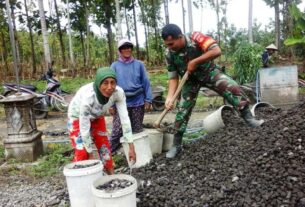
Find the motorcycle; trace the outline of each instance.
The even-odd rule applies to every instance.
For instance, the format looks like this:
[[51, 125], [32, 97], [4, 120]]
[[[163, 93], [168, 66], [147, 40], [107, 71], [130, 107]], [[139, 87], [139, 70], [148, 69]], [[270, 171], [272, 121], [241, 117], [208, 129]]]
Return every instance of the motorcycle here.
[[53, 78], [53, 72], [49, 70], [40, 80], [44, 80], [47, 82], [45, 90], [41, 93], [37, 93], [37, 89], [34, 85], [29, 85], [19, 84], [19, 91], [18, 89], [18, 85], [14, 83], [7, 83], [3, 84], [4, 91], [2, 96], [5, 97], [12, 95], [18, 92], [24, 93], [31, 94], [35, 95], [33, 108], [35, 115], [36, 119], [42, 119], [47, 117], [49, 109], [49, 107], [62, 112], [66, 112], [68, 108], [69, 103], [66, 101], [66, 95], [70, 94], [60, 89], [60, 82]]

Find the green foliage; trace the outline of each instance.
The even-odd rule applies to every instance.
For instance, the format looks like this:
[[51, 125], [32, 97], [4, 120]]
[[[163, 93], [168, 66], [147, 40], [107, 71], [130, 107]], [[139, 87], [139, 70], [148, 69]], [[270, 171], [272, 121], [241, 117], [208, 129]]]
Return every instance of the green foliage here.
[[149, 74], [149, 79], [152, 86], [162, 86], [167, 87], [168, 75], [165, 71], [164, 73], [159, 73]]
[[234, 66], [233, 64], [234, 75], [238, 83], [241, 84], [252, 82], [255, 80], [257, 71], [262, 65], [261, 56], [263, 51], [262, 47], [256, 44], [243, 43], [234, 54]]
[[305, 39], [304, 35], [305, 31], [305, 13], [302, 13], [295, 4], [291, 4], [293, 5], [290, 5], [289, 10], [290, 13], [295, 22], [293, 33], [290, 37], [285, 40], [284, 43], [285, 45], [290, 46], [298, 44], [305, 44]]
[[3, 145], [0, 145], [0, 160], [5, 158], [5, 150]]
[[125, 156], [121, 154], [116, 154], [112, 156], [114, 164], [115, 164], [115, 168], [119, 168], [123, 166], [127, 166], [127, 161]]
[[69, 153], [71, 150], [71, 146], [67, 144], [52, 144], [47, 147], [46, 151], [44, 156], [38, 160], [38, 164], [28, 167], [27, 171], [29, 175], [31, 175], [37, 177], [51, 176], [57, 173], [61, 172], [61, 167], [66, 164], [72, 161], [72, 157], [71, 153]]
[[88, 83], [93, 82], [93, 79], [87, 79], [79, 77], [71, 79], [72, 78], [66, 78], [61, 80], [61, 86], [62, 90], [72, 93], [74, 93], [82, 86]]

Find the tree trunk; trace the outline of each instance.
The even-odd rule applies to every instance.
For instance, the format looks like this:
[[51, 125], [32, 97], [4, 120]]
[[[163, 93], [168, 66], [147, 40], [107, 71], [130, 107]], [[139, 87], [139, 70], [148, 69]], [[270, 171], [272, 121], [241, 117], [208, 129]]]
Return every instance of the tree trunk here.
[[83, 65], [85, 68], [86, 64], [86, 54], [84, 40], [84, 36], [83, 32], [80, 31], [80, 36], [82, 49], [83, 53], [82, 51], [83, 57]]
[[56, 21], [57, 27], [60, 43], [61, 52], [62, 56], [62, 67], [65, 68], [66, 66], [65, 48], [64, 45], [63, 40], [63, 36], [62, 32], [59, 18], [59, 14], [57, 5], [57, 1], [55, 0], [54, 1], [54, 3], [56, 15]]
[[139, 46], [138, 39], [137, 24], [136, 16], [135, 5], [135, 0], [132, 0], [133, 10], [134, 25], [135, 29], [136, 46], [136, 53], [138, 59], [139, 57]]
[[11, 7], [11, 14], [13, 26], [15, 42], [16, 55], [18, 67], [18, 72], [21, 76], [23, 70], [22, 63], [21, 65], [20, 53], [20, 49], [18, 36], [17, 32], [16, 23], [16, 19], [14, 9], [15, 8]]
[[142, 24], [144, 25], [145, 37], [145, 41], [146, 55], [146, 59], [148, 63], [150, 60], [149, 49], [148, 34], [148, 27], [146, 19], [143, 17], [145, 17], [145, 13], [143, 8], [143, 4], [144, 4], [141, 0], [137, 1], [139, 2], [140, 9], [142, 14]]
[[113, 46], [112, 35], [112, 31], [110, 22], [111, 21], [107, 22], [107, 37], [108, 41], [109, 53], [110, 54], [109, 59], [109, 64], [111, 64], [114, 60], [114, 51]]
[[3, 48], [2, 53], [4, 61], [6, 71], [5, 69], [4, 71], [4, 80], [6, 79], [8, 71], [9, 71], [9, 68], [7, 60], [7, 48], [4, 34], [2, 30], [0, 30], [1, 32], [1, 36], [2, 44]]
[[89, 3], [87, 4], [86, 4], [86, 8], [85, 12], [86, 18], [86, 60], [85, 65], [88, 69], [90, 66], [90, 34], [89, 17], [89, 13], [90, 13], [89, 9], [90, 1], [86, 3]]
[[70, 15], [69, 4], [69, 0], [66, 1], [67, 9], [67, 14], [68, 22], [67, 26], [68, 30], [69, 43], [69, 47], [70, 61], [71, 61], [73, 77], [77, 76], [76, 75], [75, 63], [73, 51], [73, 46], [71, 34], [71, 26]]
[[107, 34], [109, 50], [110, 56], [109, 60], [109, 64], [111, 64], [114, 60], [114, 56], [113, 41], [112, 37], [113, 35], [111, 27], [111, 13], [110, 15], [111, 10], [110, 3], [108, 2], [104, 5], [106, 5], [105, 12], [106, 10], [106, 24]]
[[32, 68], [32, 76], [33, 78], [36, 73], [36, 63], [35, 52], [33, 38], [32, 26], [30, 21], [28, 13], [27, 0], [24, 0], [25, 9], [27, 22], [27, 26], [29, 30], [30, 44], [31, 48]]
[[252, 18], [253, 4], [252, 0], [249, 0], [249, 7], [248, 22], [248, 39], [249, 43], [253, 44], [251, 43], [253, 43], [253, 39], [252, 26]]
[[185, 13], [184, 4], [184, 0], [181, 0], [182, 15], [183, 25], [183, 33], [185, 33]]
[[129, 40], [131, 37], [130, 33], [130, 29], [128, 17], [127, 11], [125, 7], [124, 8], [124, 12], [126, 24], [127, 30], [127, 34]]
[[11, 18], [11, 10], [9, 2], [9, 0], [6, 0], [6, 8], [8, 20], [9, 31], [10, 37], [11, 46], [12, 50], [13, 58], [13, 63], [16, 79], [16, 81], [18, 85], [18, 93], [20, 92], [19, 81], [19, 76], [18, 71], [19, 73], [16, 51], [16, 46], [15, 42], [14, 31]]
[[275, 3], [275, 8], [274, 6], [275, 12], [275, 32], [276, 36], [275, 43], [277, 48], [280, 49], [280, 20], [279, 15], [280, 11], [279, 7], [279, 3], [277, 0]]
[[169, 22], [169, 17], [168, 4], [168, 0], [164, 0], [164, 5], [165, 19], [165, 23], [168, 24], [169, 24], [170, 20]]
[[190, 33], [193, 32], [193, 25], [192, 10], [192, 0], [187, 0], [188, 6], [188, 13], [189, 27], [189, 31]]
[[217, 24], [217, 40], [219, 45], [220, 43], [220, 26], [221, 28], [220, 21], [220, 9], [219, 2], [220, 1], [216, 0], [216, 10]]
[[115, 0], [116, 10], [116, 14], [117, 30], [117, 39], [122, 39], [123, 35], [122, 34], [122, 29], [121, 20], [120, 9], [119, 0]]
[[43, 38], [44, 54], [45, 58], [45, 62], [44, 73], [51, 67], [51, 59], [49, 45], [48, 38], [48, 34], [46, 24], [45, 14], [44, 11], [43, 2], [42, 0], [38, 0], [39, 10], [41, 25], [42, 32]]

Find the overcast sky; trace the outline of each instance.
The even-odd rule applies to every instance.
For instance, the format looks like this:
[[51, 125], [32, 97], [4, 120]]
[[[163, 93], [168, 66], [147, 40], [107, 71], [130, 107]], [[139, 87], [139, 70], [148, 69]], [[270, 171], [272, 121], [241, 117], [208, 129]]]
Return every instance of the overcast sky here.
[[[248, 28], [248, 20], [249, 0], [229, 0], [227, 11], [227, 17], [229, 25], [234, 24], [238, 28]], [[216, 31], [217, 24], [215, 11], [208, 6], [210, 5], [205, 5], [203, 9], [192, 7], [193, 15], [193, 31], [201, 31], [205, 33], [212, 30]], [[255, 19], [259, 24], [260, 22], [263, 26], [269, 24], [271, 20], [274, 20], [274, 9], [270, 8], [263, 0], [253, 0], [253, 23]], [[170, 23], [174, 23], [181, 27], [181, 30], [183, 25], [182, 21], [182, 17], [181, 0], [175, 3], [177, 0], [173, 0], [169, 2]], [[139, 42], [142, 47], [145, 40], [144, 33], [144, 29], [141, 23], [139, 21], [138, 24]], [[96, 34], [100, 35], [101, 33], [105, 34], [106, 30], [102, 28], [98, 28], [96, 25], [92, 25], [91, 28]], [[299, 5], [300, 11], [305, 11], [305, 0]], [[189, 32], [187, 13], [186, 15], [186, 32]], [[126, 35], [126, 26], [122, 25], [123, 35]], [[186, 12], [187, 12], [187, 0], [184, 0], [184, 5]], [[162, 4], [161, 17], [165, 19], [164, 15], [163, 6]], [[44, 1], [45, 9], [48, 10], [47, 1]], [[132, 37], [131, 41], [135, 42], [135, 37]], [[63, 19], [62, 24], [67, 23]]]
[[[238, 28], [248, 28], [248, 13], [249, 9], [248, 0], [229, 0], [227, 11], [227, 17], [229, 25], [234, 24]], [[202, 10], [192, 6], [193, 16], [193, 31], [201, 31], [205, 33], [212, 30], [216, 31], [217, 22], [216, 19], [216, 12], [207, 5]], [[262, 23], [263, 26], [269, 24], [271, 20], [274, 20], [274, 10], [265, 4], [264, 0], [253, 0], [253, 23], [256, 18], [257, 23]], [[181, 1], [175, 4], [176, 0], [169, 2], [170, 23], [174, 23], [181, 27], [181, 30], [183, 26], [182, 17]], [[305, 4], [305, 0], [298, 6], [304, 12]], [[190, 31], [189, 30], [187, 14], [186, 15], [186, 32]], [[140, 38], [141, 46], [145, 38], [141, 36]], [[187, 0], [184, 1], [186, 11], [187, 13]], [[162, 13], [163, 11], [163, 5], [162, 7]]]

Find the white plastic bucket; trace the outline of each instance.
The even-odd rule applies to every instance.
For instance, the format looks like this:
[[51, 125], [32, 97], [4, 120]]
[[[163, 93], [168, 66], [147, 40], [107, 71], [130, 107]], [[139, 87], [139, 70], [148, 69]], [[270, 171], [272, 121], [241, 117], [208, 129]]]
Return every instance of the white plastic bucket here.
[[163, 140], [162, 151], [164, 151], [165, 152], [170, 150], [173, 145], [174, 134], [168, 133], [164, 133], [163, 136]]
[[145, 129], [145, 131], [147, 134], [149, 139], [150, 145], [151, 150], [152, 154], [153, 155], [162, 153], [163, 137], [163, 133], [155, 129]]
[[[115, 175], [108, 175], [98, 179], [93, 182], [92, 187], [92, 193], [94, 198], [95, 206], [98, 207], [136, 207], [136, 198], [137, 182], [135, 178], [129, 175], [121, 174], [117, 174]], [[106, 183], [114, 179], [122, 179], [127, 180], [132, 182], [134, 183], [130, 186], [123, 189], [117, 190], [113, 192], [106, 192], [102, 190], [95, 188]]]
[[123, 147], [125, 155], [127, 159], [128, 165], [133, 167], [136, 168], [143, 166], [149, 163], [152, 159], [152, 153], [151, 151], [149, 139], [147, 134], [146, 131], [141, 132], [136, 134], [133, 134], [133, 143], [135, 148], [136, 158], [136, 164], [130, 163], [128, 154], [129, 152], [129, 144], [126, 142], [122, 142]]
[[222, 118], [222, 114], [223, 110], [232, 110], [232, 107], [228, 105], [224, 105], [206, 117], [203, 121], [203, 128], [205, 133], [209, 134], [213, 133], [217, 131], [225, 126]]
[[256, 103], [256, 104], [252, 106], [251, 111], [251, 113], [254, 117], [255, 115], [255, 110], [258, 108], [263, 107], [267, 107], [276, 108], [274, 106], [269, 103], [265, 102], [258, 102], [260, 103]]
[[[99, 178], [103, 177], [103, 163], [99, 160], [86, 160], [67, 164], [64, 168], [63, 172], [66, 178], [67, 187], [68, 187], [69, 196], [71, 207], [93, 207], [95, 206], [91, 190], [91, 186], [93, 182]], [[76, 165], [89, 165], [94, 163], [98, 164], [88, 167], [75, 169], [72, 168]]]

